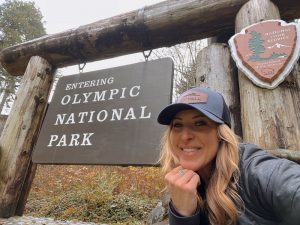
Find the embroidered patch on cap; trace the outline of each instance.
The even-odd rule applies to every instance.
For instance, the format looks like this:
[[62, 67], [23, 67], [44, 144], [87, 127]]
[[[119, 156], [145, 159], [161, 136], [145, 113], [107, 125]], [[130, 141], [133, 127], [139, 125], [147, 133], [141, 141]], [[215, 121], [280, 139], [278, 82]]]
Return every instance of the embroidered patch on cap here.
[[193, 91], [192, 91], [179, 98], [177, 102], [180, 103], [192, 104], [203, 103], [207, 103], [208, 99], [208, 95], [205, 93]]

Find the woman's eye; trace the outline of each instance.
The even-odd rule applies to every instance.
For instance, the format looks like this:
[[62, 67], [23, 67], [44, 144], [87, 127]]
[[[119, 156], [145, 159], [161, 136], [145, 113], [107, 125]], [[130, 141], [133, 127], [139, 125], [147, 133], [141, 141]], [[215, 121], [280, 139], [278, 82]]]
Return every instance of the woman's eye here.
[[194, 123], [196, 124], [194, 125], [199, 126], [203, 126], [208, 124], [204, 121], [198, 121]]
[[172, 127], [174, 128], [178, 128], [182, 127], [182, 124], [180, 123], [173, 123]]

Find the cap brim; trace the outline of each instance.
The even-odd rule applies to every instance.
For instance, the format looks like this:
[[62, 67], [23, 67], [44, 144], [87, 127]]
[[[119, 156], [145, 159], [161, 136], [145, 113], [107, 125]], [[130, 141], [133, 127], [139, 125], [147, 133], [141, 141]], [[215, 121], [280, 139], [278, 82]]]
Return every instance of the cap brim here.
[[162, 124], [163, 125], [169, 125], [173, 119], [176, 114], [181, 111], [191, 109], [195, 109], [197, 110], [206, 116], [213, 121], [217, 123], [222, 124], [225, 122], [213, 114], [205, 110], [205, 109], [201, 104], [193, 105], [182, 103], [174, 103], [164, 108], [159, 114], [157, 119], [158, 123]]

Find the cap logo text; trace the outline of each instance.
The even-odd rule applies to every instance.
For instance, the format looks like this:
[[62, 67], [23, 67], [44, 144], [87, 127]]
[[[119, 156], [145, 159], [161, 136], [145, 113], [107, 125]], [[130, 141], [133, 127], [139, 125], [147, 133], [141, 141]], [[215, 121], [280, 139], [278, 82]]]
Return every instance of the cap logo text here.
[[193, 91], [192, 91], [188, 93], [179, 98], [177, 102], [180, 103], [192, 104], [203, 103], [207, 103], [208, 99], [208, 95], [205, 93]]

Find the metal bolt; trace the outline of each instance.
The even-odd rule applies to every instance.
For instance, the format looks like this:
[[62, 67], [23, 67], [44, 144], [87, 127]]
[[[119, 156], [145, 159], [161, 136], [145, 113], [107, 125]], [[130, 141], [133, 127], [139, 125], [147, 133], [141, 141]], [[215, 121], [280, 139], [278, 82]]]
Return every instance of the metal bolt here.
[[45, 71], [47, 75], [50, 75], [51, 73], [51, 69], [50, 68], [46, 68]]
[[205, 74], [200, 76], [200, 81], [203, 82], [205, 81], [206, 75]]
[[45, 102], [45, 98], [44, 97], [40, 97], [39, 100], [40, 104], [41, 103]]

